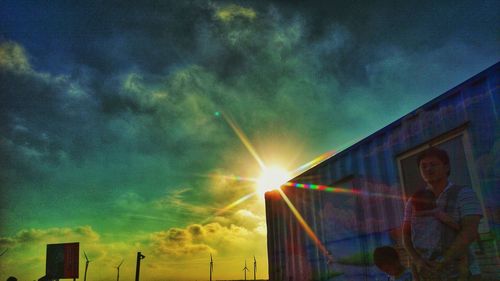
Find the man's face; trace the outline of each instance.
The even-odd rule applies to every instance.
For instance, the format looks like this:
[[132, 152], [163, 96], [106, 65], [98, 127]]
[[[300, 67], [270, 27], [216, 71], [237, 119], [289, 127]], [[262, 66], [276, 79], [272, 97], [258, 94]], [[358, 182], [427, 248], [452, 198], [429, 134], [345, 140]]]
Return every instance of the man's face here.
[[421, 175], [424, 180], [429, 183], [437, 182], [448, 178], [449, 166], [444, 164], [439, 158], [433, 156], [429, 156], [422, 159], [419, 166]]

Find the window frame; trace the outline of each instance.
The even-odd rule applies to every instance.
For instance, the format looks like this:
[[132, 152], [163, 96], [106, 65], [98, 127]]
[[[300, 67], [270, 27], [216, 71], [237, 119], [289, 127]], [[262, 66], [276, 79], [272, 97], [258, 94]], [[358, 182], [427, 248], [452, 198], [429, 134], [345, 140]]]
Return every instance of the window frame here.
[[402, 160], [415, 155], [423, 151], [428, 148], [437, 146], [458, 137], [460, 138], [462, 143], [466, 162], [465, 164], [470, 176], [471, 187], [476, 194], [480, 203], [483, 214], [483, 218], [482, 218], [478, 229], [479, 233], [486, 233], [490, 231], [481, 187], [479, 177], [475, 168], [476, 166], [472, 150], [472, 145], [470, 139], [470, 135], [468, 131], [469, 122], [464, 124], [441, 135], [408, 150], [396, 156], [399, 180], [402, 193], [405, 199], [409, 198], [409, 196], [406, 192], [406, 188], [403, 173]]

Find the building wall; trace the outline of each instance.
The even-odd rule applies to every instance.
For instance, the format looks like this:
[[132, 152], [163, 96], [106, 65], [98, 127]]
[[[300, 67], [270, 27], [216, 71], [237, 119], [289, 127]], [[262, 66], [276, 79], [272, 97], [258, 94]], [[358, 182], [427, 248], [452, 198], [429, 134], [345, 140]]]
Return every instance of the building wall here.
[[[421, 184], [415, 175], [416, 164], [412, 167], [412, 156], [429, 146], [436, 146], [451, 150], [452, 170], [451, 179], [472, 185], [481, 201], [485, 214], [480, 226], [481, 238], [474, 246], [479, 259], [485, 280], [500, 280], [500, 271], [498, 239], [500, 232], [500, 132], [499, 63], [484, 71], [317, 166], [297, 177], [292, 182], [306, 185], [297, 187], [284, 185], [283, 190], [325, 247], [331, 252], [334, 262], [327, 265], [327, 259], [305, 232], [278, 192], [266, 193], [266, 205], [268, 230], [269, 280], [374, 280], [382, 277], [371, 262], [371, 252], [376, 247], [389, 244], [395, 245], [404, 257], [404, 252], [400, 246], [400, 230], [406, 196], [410, 196]], [[328, 187], [340, 187], [333, 190]]]

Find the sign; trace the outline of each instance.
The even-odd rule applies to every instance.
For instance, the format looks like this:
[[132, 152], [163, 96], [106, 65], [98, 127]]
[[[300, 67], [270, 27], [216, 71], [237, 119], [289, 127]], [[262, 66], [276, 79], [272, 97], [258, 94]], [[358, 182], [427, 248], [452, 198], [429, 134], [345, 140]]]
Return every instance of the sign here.
[[79, 278], [79, 243], [77, 242], [75, 243], [51, 244], [47, 244], [46, 261], [46, 277], [49, 279]]

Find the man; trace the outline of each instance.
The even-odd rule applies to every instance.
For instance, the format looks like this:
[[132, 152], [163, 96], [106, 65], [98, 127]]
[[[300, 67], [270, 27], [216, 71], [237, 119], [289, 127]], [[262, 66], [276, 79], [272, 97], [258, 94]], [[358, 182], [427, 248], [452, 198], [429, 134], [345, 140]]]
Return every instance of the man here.
[[422, 177], [427, 184], [426, 188], [432, 191], [437, 198], [436, 203], [437, 207], [444, 211], [456, 221], [459, 222], [460, 230], [455, 232], [444, 226], [434, 234], [439, 238], [440, 254], [440, 260], [430, 260], [421, 256], [412, 243], [412, 238], [411, 219], [413, 215], [414, 209], [412, 200], [408, 200], [405, 210], [405, 214], [403, 226], [403, 239], [404, 245], [411, 258], [412, 262], [417, 271], [424, 276], [431, 272], [433, 276], [440, 275], [440, 280], [458, 280], [459, 274], [458, 261], [465, 256], [469, 256], [469, 263], [475, 264], [474, 255], [470, 249], [470, 244], [478, 237], [477, 233], [479, 222], [482, 216], [482, 211], [478, 200], [474, 191], [469, 187], [455, 185], [447, 180], [450, 172], [449, 158], [446, 151], [436, 148], [429, 148], [423, 152], [418, 156], [417, 163]]

